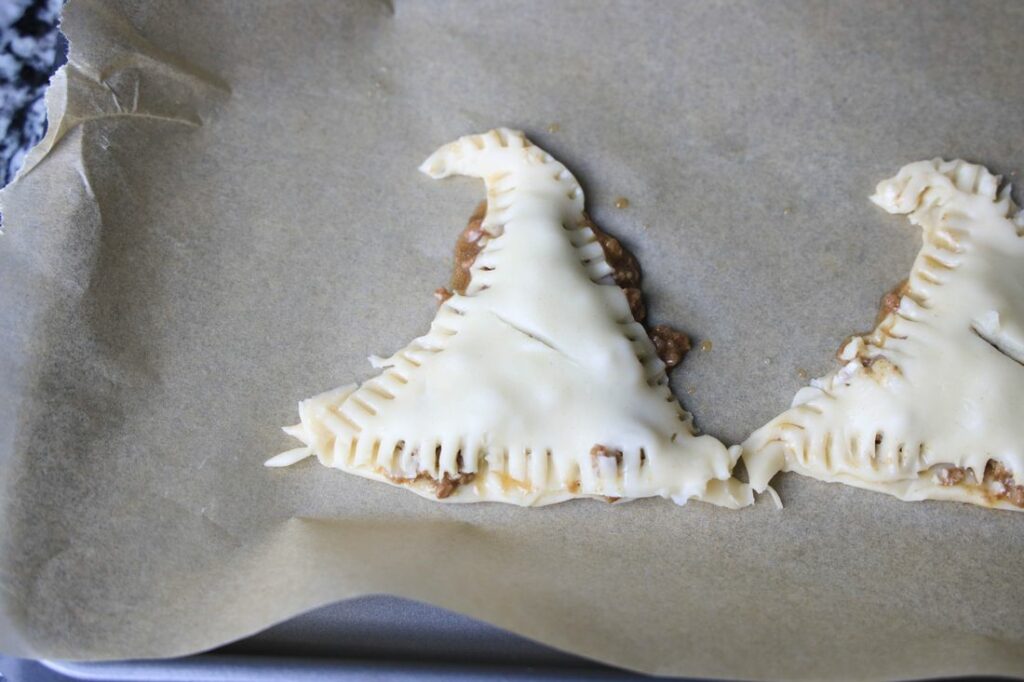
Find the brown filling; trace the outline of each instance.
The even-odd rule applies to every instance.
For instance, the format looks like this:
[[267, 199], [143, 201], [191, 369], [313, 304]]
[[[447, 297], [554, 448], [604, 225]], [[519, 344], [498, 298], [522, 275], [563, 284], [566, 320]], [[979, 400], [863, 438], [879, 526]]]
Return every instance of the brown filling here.
[[909, 287], [909, 282], [905, 279], [883, 296], [880, 302], [880, 306], [875, 323], [876, 326], [892, 313], [899, 308], [902, 299]]
[[[646, 317], [646, 310], [641, 289], [642, 277], [639, 264], [634, 255], [624, 247], [620, 241], [598, 228], [585, 213], [581, 224], [592, 230], [604, 253], [605, 258], [612, 270], [612, 279], [624, 292], [635, 320], [644, 324]], [[482, 249], [482, 223], [486, 213], [487, 204], [485, 200], [477, 206], [466, 227], [459, 236], [454, 251], [454, 265], [450, 288], [440, 288], [434, 292], [439, 304], [451, 297], [453, 293], [464, 294], [471, 279], [471, 267]], [[667, 325], [657, 325], [647, 330], [659, 356], [669, 370], [680, 364], [691, 347], [690, 339], [686, 334]]]
[[[898, 284], [881, 298], [875, 322], [876, 328], [890, 315], [899, 308], [902, 298], [906, 295], [909, 288], [909, 282], [905, 279]], [[837, 360], [849, 342], [858, 337], [870, 337], [874, 332], [855, 334], [848, 336], [840, 345], [836, 353]], [[866, 368], [870, 369], [874, 358], [861, 357], [860, 359]]]
[[[590, 452], [591, 457], [595, 464], [597, 459], [601, 457], [614, 458], [617, 466], [621, 466], [623, 458], [623, 453], [617, 449], [608, 447], [600, 444], [596, 444], [592, 448]], [[604, 496], [605, 501], [612, 503], [616, 502], [622, 498], [613, 496]]]
[[[414, 477], [406, 477], [394, 476], [385, 470], [377, 469], [380, 473], [394, 483], [406, 485], [424, 481], [428, 483], [434, 488], [435, 494], [438, 499], [444, 499], [452, 495], [461, 485], [469, 483], [475, 478], [476, 474], [463, 472], [454, 477], [445, 472], [440, 480], [425, 472], [420, 472]], [[456, 457], [456, 467], [460, 472], [464, 465], [461, 450]], [[441, 449], [439, 445], [435, 451], [435, 457], [440, 457]]]
[[438, 499], [445, 499], [455, 492], [459, 486], [471, 482], [475, 477], [476, 473], [461, 473], [457, 476], [453, 478], [446, 472], [439, 481], [428, 473], [424, 472], [412, 478], [396, 477], [386, 473], [384, 475], [390, 480], [395, 483], [405, 485], [424, 481], [428, 483], [434, 488], [435, 494]]
[[433, 479], [431, 480], [435, 488], [435, 494], [438, 499], [444, 499], [448, 497], [461, 485], [471, 482], [475, 477], [475, 473], [460, 473], [457, 477], [451, 478], [446, 472], [440, 482]]
[[616, 284], [626, 290], [633, 288], [639, 289], [642, 279], [639, 264], [635, 256], [624, 247], [619, 240], [606, 233], [593, 223], [588, 215], [584, 213], [581, 225], [590, 228], [603, 249], [606, 260], [613, 270], [612, 277]]
[[671, 369], [679, 364], [691, 348], [691, 343], [688, 335], [667, 325], [657, 325], [649, 330], [649, 334], [659, 356], [665, 364], [667, 368]]
[[443, 287], [436, 290], [435, 296], [440, 304], [456, 293], [464, 296], [471, 279], [471, 268], [483, 247], [481, 243], [484, 233], [482, 225], [486, 212], [487, 204], [485, 200], [479, 204], [471, 216], [466, 227], [458, 237], [454, 251], [454, 265], [449, 289]]
[[[989, 460], [986, 465], [981, 487], [987, 498], [991, 501], [1006, 501], [1018, 507], [1024, 508], [1024, 485], [1017, 485], [1013, 473], [1002, 464], [994, 460]], [[972, 471], [959, 467], [947, 467], [940, 470], [939, 475], [939, 481], [941, 485], [948, 487], [959, 485], [979, 486]]]
[[601, 457], [614, 458], [619, 465], [622, 462], [623, 454], [620, 450], [608, 447], [600, 444], [596, 444], [592, 448], [590, 452], [591, 457], [595, 459]]

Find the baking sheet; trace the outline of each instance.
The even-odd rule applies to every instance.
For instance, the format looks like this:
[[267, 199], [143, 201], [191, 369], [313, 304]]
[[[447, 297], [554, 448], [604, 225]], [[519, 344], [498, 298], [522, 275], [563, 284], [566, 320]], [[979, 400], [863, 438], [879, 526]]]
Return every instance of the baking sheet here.
[[1018, 76], [1024, 6], [1012, 3], [675, 3], [103, 2], [71, 0], [63, 22], [72, 44], [69, 64], [50, 93], [51, 132], [1, 199], [6, 233], [0, 242], [2, 529], [0, 533], [0, 647], [10, 653], [69, 660], [173, 656], [215, 646], [317, 605], [362, 594], [390, 593], [442, 605], [575, 653], [650, 673], [729, 678], [878, 679], [978, 673], [1024, 675], [1023, 517], [951, 504], [905, 504], [881, 495], [789, 477], [778, 480], [784, 511], [765, 501], [740, 512], [649, 499], [619, 506], [586, 500], [533, 511], [496, 505], [446, 506], [312, 464], [268, 472], [262, 460], [291, 444], [277, 427], [294, 421], [296, 400], [372, 374], [365, 356], [395, 350], [426, 329], [434, 310], [432, 291], [447, 280], [453, 241], [484, 190], [472, 181], [431, 182], [415, 168], [439, 144], [499, 125], [521, 128], [581, 177], [594, 220], [627, 243], [641, 259], [652, 320], [677, 324], [714, 348], [693, 354], [674, 375], [673, 387], [704, 430], [734, 443], [786, 407], [802, 378], [824, 373], [841, 338], [871, 327], [879, 297], [906, 274], [919, 242], [913, 229], [867, 203], [873, 185], [911, 160], [962, 156], [1008, 174], [1024, 167], [1020, 130], [1024, 83]]

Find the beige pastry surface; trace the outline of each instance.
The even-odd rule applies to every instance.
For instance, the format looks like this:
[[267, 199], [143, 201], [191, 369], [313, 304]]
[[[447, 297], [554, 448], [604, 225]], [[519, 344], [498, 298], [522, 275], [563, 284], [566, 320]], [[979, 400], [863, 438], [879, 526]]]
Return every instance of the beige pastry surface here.
[[910, 164], [879, 185], [872, 201], [890, 213], [903, 214], [923, 232], [923, 245], [905, 285], [888, 297], [881, 319], [872, 334], [850, 338], [839, 351], [841, 367], [798, 392], [791, 408], [751, 435], [743, 445], [743, 457], [753, 488], [763, 491], [776, 473], [786, 471], [892, 494], [904, 500], [952, 500], [1017, 511], [1024, 509], [1024, 240], [1020, 216], [1010, 198], [1010, 188], [983, 167], [960, 161], [933, 160]]
[[267, 461], [268, 466], [286, 466], [314, 454], [322, 464], [449, 502], [497, 501], [521, 505], [543, 505], [580, 497], [623, 499], [660, 496], [682, 503], [694, 498], [733, 508], [752, 503], [751, 489], [730, 476], [739, 453], [709, 436], [696, 436], [690, 417], [669, 390], [666, 369], [644, 327], [634, 319], [626, 290], [616, 285], [602, 245], [583, 212], [584, 194], [571, 172], [518, 131], [501, 129], [462, 138], [437, 150], [420, 169], [433, 178], [463, 175], [484, 179], [488, 199], [465, 291], [446, 292], [429, 331], [386, 359], [371, 358], [381, 374], [359, 385], [349, 385], [300, 402], [300, 423], [285, 430], [304, 444]]

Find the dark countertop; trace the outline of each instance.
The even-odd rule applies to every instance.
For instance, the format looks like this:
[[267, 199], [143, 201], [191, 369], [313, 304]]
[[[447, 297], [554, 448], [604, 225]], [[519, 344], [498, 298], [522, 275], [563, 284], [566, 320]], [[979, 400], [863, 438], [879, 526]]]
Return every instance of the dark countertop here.
[[57, 28], [62, 0], [3, 0], [0, 4], [0, 138], [0, 186], [8, 184], [22, 164], [28, 150], [43, 137], [46, 127], [44, 92], [51, 76], [66, 59], [67, 41]]

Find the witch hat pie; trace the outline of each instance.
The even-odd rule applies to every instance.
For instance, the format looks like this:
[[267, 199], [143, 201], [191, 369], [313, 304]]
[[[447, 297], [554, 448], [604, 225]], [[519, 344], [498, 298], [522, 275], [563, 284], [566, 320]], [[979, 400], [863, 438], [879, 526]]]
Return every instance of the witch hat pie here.
[[940, 499], [1020, 511], [1024, 508], [1024, 241], [1021, 217], [1010, 199], [1010, 188], [983, 167], [959, 161], [934, 160], [906, 165], [895, 177], [880, 183], [872, 200], [888, 212], [904, 214], [923, 231], [923, 246], [904, 285], [885, 298], [877, 327], [870, 335], [851, 337], [838, 352], [843, 367], [798, 392], [791, 408], [754, 433], [744, 445], [743, 457], [754, 489], [763, 490], [780, 469], [887, 493], [905, 500]]
[[515, 131], [500, 129], [447, 144], [427, 159], [420, 169], [433, 178], [463, 175], [484, 179], [487, 190], [486, 211], [479, 222], [468, 282], [462, 292], [444, 297], [428, 332], [387, 359], [371, 359], [382, 373], [358, 386], [349, 385], [300, 402], [300, 424], [284, 429], [305, 445], [268, 460], [268, 466], [286, 466], [314, 453], [322, 464], [371, 479], [405, 487], [425, 497], [453, 502], [497, 501], [523, 505], [544, 505], [579, 497], [624, 498], [666, 496], [681, 504], [693, 498], [735, 508], [753, 501], [749, 487], [730, 477], [738, 454], [710, 436], [696, 436], [690, 418], [670, 392], [664, 366], [643, 326], [634, 320], [626, 293], [611, 281], [612, 272], [598, 238], [583, 214], [584, 195], [575, 178], [563, 165]]

